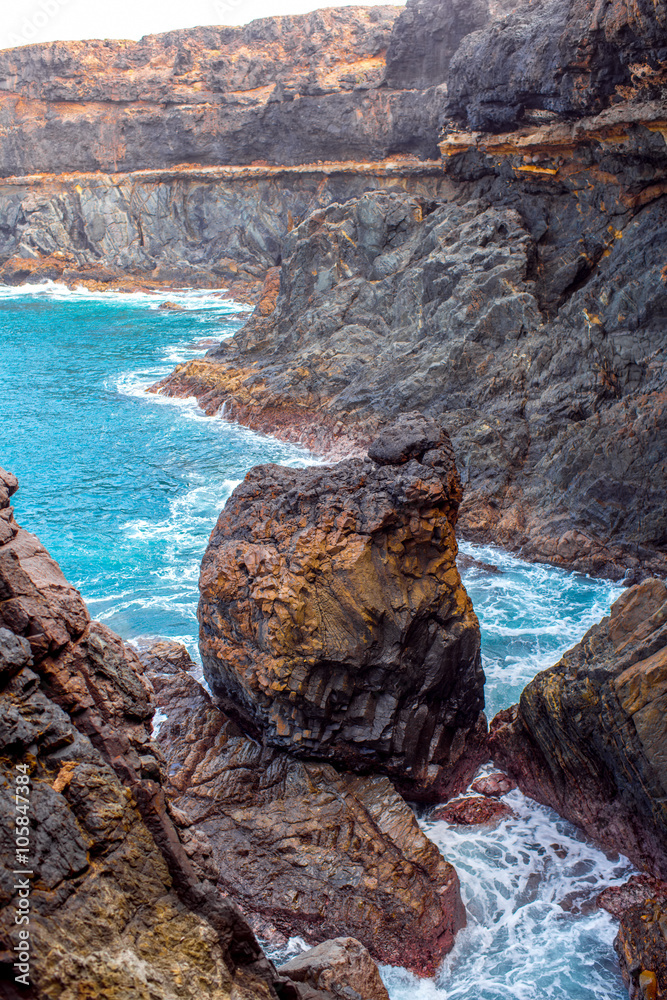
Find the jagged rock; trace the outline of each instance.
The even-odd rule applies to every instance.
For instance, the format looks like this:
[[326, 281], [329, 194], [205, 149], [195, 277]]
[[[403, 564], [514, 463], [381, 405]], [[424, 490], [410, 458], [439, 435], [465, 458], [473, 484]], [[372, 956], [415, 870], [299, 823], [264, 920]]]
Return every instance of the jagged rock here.
[[553, 808], [610, 849], [622, 851], [643, 868], [662, 878], [667, 875], [667, 775], [664, 752], [667, 736], [667, 585], [655, 578], [626, 591], [612, 606], [610, 617], [602, 620], [555, 666], [539, 674], [523, 691], [520, 704], [500, 713], [492, 722], [489, 743], [494, 761], [509, 773], [527, 795]]
[[385, 772], [411, 798], [435, 801], [464, 788], [484, 756], [483, 675], [479, 656], [479, 625], [456, 568], [455, 524], [461, 489], [447, 433], [432, 422], [423, 422], [415, 439], [414, 418], [378, 440], [371, 452], [404, 464], [379, 466], [371, 460], [353, 459], [328, 468], [290, 469], [267, 465], [253, 469], [229, 499], [213, 532], [201, 566], [200, 645], [206, 678], [224, 707], [270, 744], [297, 755], [328, 760], [350, 768]]
[[374, 192], [316, 212], [288, 234], [283, 245], [280, 291], [273, 311], [254, 315], [244, 329], [207, 356], [182, 366], [160, 386], [167, 393], [196, 395], [208, 413], [224, 409], [228, 418], [309, 445], [317, 452], [337, 456], [360, 452], [398, 412], [418, 410], [449, 427], [466, 488], [459, 527], [463, 537], [517, 549], [525, 557], [609, 577], [667, 573], [664, 438], [667, 433], [667, 411], [662, 403], [667, 382], [664, 280], [667, 156], [657, 104], [647, 117], [617, 114], [578, 136], [580, 126], [505, 137], [486, 152], [468, 137], [468, 153], [450, 154], [449, 178], [460, 178], [457, 188], [440, 187], [435, 199], [395, 192]]
[[647, 876], [634, 876], [624, 886], [607, 888], [598, 898], [598, 905], [620, 921], [619, 933], [614, 942], [624, 980], [629, 991], [630, 1000], [665, 1000], [667, 996], [667, 883]]
[[378, 971], [367, 950], [359, 941], [349, 937], [344, 937], [325, 942], [298, 956], [280, 967], [280, 973], [295, 981], [312, 987], [314, 991], [324, 990], [341, 1000], [389, 1000], [389, 996]]
[[238, 27], [203, 27], [143, 37], [139, 42], [119, 41], [57, 42], [23, 46], [0, 53], [0, 136], [0, 176], [69, 171], [124, 171], [186, 163], [251, 163], [255, 161], [288, 164], [321, 160], [376, 159], [404, 149], [433, 155], [443, 99], [415, 91], [389, 90], [384, 86], [385, 54], [399, 7], [377, 6], [319, 10], [303, 15], [266, 18]]
[[461, 826], [488, 825], [495, 824], [506, 818], [514, 816], [512, 809], [507, 805], [494, 799], [481, 796], [470, 796], [460, 799], [456, 799], [437, 809], [431, 814], [430, 819], [435, 822], [443, 821], [452, 825]]
[[413, 813], [384, 776], [356, 776], [326, 763], [303, 761], [250, 739], [216, 705], [186, 669], [187, 653], [177, 644], [162, 643], [140, 652], [154, 686], [157, 705], [166, 716], [157, 739], [167, 761], [169, 805], [193, 864], [222, 891], [238, 901], [249, 918], [257, 917], [266, 936], [268, 923], [286, 937], [298, 935], [313, 943], [341, 935], [355, 935], [378, 961], [409, 967], [419, 974], [432, 975], [453, 944], [455, 932], [466, 923], [456, 872], [420, 830]]
[[[508, 5], [487, 27], [464, 38], [451, 61], [448, 78], [449, 113], [473, 129], [508, 131], [520, 121], [524, 110], [549, 112], [569, 116], [595, 113], [631, 94], [645, 98], [663, 97], [666, 80], [664, 70], [667, 9], [664, 3], [650, 4], [612, 0], [602, 8], [593, 0], [541, 0], [537, 3]], [[432, 5], [439, 12], [442, 3]]]
[[35, 1000], [74, 1000], [83, 994], [116, 998], [154, 994], [169, 1000], [208, 997], [225, 1000], [233, 996], [296, 999], [299, 988], [282, 979], [268, 962], [235, 904], [199, 881], [168, 815], [161, 785], [144, 773], [160, 778], [161, 751], [151, 740], [150, 688], [139, 660], [110, 631], [90, 621], [84, 603], [39, 542], [15, 523], [8, 502], [17, 485], [15, 478], [0, 469], [0, 509], [10, 530], [0, 542], [0, 622], [0, 674], [0, 749], [6, 764], [0, 782], [0, 992], [14, 988], [17, 935], [14, 825], [16, 765], [26, 763], [31, 773], [29, 866], [34, 870], [30, 899], [30, 979]]
[[394, 25], [386, 58], [386, 82], [390, 87], [424, 89], [446, 83], [451, 60], [465, 36], [486, 26], [491, 17], [489, 0], [444, 0], [409, 0]]

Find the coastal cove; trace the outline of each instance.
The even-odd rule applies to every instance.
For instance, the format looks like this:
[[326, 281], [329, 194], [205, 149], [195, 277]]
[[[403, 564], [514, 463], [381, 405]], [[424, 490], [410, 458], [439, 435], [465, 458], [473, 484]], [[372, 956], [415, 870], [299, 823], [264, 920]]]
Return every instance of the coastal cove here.
[[[129, 641], [151, 634], [184, 642], [194, 657], [197, 645], [196, 601], [199, 567], [209, 534], [227, 498], [252, 466], [270, 461], [297, 468], [318, 462], [307, 450], [203, 414], [192, 399], [165, 398], [144, 391], [179, 363], [202, 355], [210, 344], [233, 335], [245, 319], [244, 307], [215, 292], [189, 291], [131, 295], [79, 292], [48, 284], [0, 291], [0, 338], [6, 411], [12, 427], [3, 447], [2, 464], [18, 476], [21, 487], [13, 502], [19, 522], [39, 537], [83, 596], [92, 615]], [[393, 1000], [451, 998], [459, 1000], [525, 1000], [537, 994], [560, 1000], [584, 1000], [593, 993], [602, 1000], [621, 1000], [626, 994], [611, 944], [617, 928], [608, 915], [595, 908], [595, 897], [605, 886], [623, 883], [634, 870], [623, 857], [608, 858], [556, 814], [513, 791], [505, 798], [516, 814], [493, 829], [460, 830], [422, 815], [422, 827], [459, 871], [469, 920], [436, 980], [417, 980], [395, 968], [382, 970]], [[528, 680], [552, 664], [604, 615], [623, 589], [619, 585], [521, 561], [498, 550], [464, 543], [460, 549], [472, 559], [462, 575], [480, 621], [488, 716], [515, 702]], [[481, 564], [494, 564], [501, 572], [488, 572]]]

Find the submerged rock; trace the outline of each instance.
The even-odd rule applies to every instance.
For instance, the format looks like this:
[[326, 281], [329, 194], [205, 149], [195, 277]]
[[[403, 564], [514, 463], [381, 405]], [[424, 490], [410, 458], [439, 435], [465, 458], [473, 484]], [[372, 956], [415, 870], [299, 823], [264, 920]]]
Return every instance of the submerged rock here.
[[347, 937], [325, 942], [296, 957], [279, 968], [280, 973], [293, 980], [311, 987], [316, 991], [324, 989], [339, 1000], [389, 1000], [389, 996], [378, 971], [367, 950], [355, 939]]
[[667, 771], [664, 760], [667, 743], [667, 585], [655, 578], [626, 591], [612, 606], [611, 615], [592, 628], [578, 645], [564, 655], [560, 662], [531, 681], [522, 694], [519, 705], [499, 713], [492, 722], [489, 743], [494, 761], [516, 779], [522, 792], [551, 807], [606, 846], [628, 855], [637, 865], [660, 877], [667, 877]]
[[[151, 739], [151, 690], [138, 659], [112, 632], [90, 621], [85, 605], [37, 539], [17, 526], [8, 500], [17, 487], [16, 479], [0, 469], [0, 751], [5, 761], [0, 788], [0, 980], [14, 984], [17, 936], [14, 868], [31, 868], [29, 993], [38, 1000], [54, 998], [156, 996], [170, 1000], [228, 1000], [232, 996], [249, 996], [271, 1000], [296, 998], [299, 987], [281, 979], [267, 960], [237, 907], [198, 879], [168, 815], [160, 782], [162, 755]], [[16, 850], [14, 835], [18, 765], [28, 768], [30, 780], [27, 862]]]
[[630, 1000], [667, 1000], [667, 882], [646, 876], [634, 876], [624, 886], [608, 888], [598, 897], [598, 905], [620, 921], [620, 928], [614, 946], [619, 958], [622, 974], [630, 995]]
[[453, 825], [466, 826], [495, 824], [506, 818], [514, 816], [512, 809], [506, 804], [495, 799], [482, 796], [470, 796], [460, 799], [456, 799], [443, 806], [439, 807], [431, 814], [430, 819], [435, 822], [443, 821]]
[[462, 491], [448, 436], [436, 422], [411, 415], [378, 438], [369, 451], [385, 464], [355, 458], [328, 468], [287, 469], [272, 465], [254, 468], [229, 499], [210, 538], [200, 575], [200, 646], [206, 677], [223, 707], [271, 745], [297, 755], [335, 762], [351, 769], [387, 773], [402, 792], [413, 799], [436, 801], [464, 789], [484, 756], [483, 674], [481, 666], [479, 625], [456, 567], [457, 546], [454, 531]]
[[385, 776], [356, 776], [327, 763], [304, 761], [250, 739], [216, 705], [188, 671], [188, 654], [177, 644], [162, 643], [140, 652], [154, 686], [157, 705], [166, 716], [157, 739], [167, 761], [167, 794], [187, 852], [200, 873], [238, 901], [249, 918], [258, 917], [266, 935], [267, 922], [286, 937], [298, 935], [313, 943], [341, 935], [354, 935], [378, 961], [405, 966], [422, 975], [433, 975], [465, 920], [456, 872], [421, 831], [412, 812]]

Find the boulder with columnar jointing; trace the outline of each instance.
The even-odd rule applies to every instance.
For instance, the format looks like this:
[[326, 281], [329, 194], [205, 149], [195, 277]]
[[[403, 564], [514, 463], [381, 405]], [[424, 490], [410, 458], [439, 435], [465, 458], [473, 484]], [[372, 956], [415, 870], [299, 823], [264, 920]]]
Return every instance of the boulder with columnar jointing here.
[[411, 413], [384, 430], [370, 448], [368, 459], [351, 459], [334, 466], [290, 469], [269, 465], [254, 468], [230, 498], [215, 527], [202, 564], [199, 613], [201, 650], [206, 677], [220, 702], [249, 731], [271, 745], [297, 755], [328, 760], [351, 769], [387, 773], [403, 793], [416, 800], [435, 801], [463, 789], [482, 758], [485, 727], [479, 625], [457, 570], [455, 526], [462, 491], [449, 438], [439, 423]]

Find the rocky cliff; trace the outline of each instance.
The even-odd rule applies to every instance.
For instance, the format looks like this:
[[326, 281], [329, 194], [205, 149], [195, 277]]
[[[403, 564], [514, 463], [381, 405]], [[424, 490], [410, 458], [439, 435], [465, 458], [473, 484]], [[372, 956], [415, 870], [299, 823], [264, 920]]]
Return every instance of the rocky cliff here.
[[156, 740], [165, 755], [169, 777], [166, 788], [180, 835], [192, 864], [222, 892], [237, 901], [259, 934], [275, 942], [297, 935], [315, 943], [334, 936], [354, 934], [378, 961], [409, 967], [420, 975], [433, 975], [465, 920], [456, 872], [422, 832], [413, 813], [385, 776], [359, 776], [325, 762], [297, 759], [247, 736], [213, 701], [191, 675], [192, 664], [184, 648], [174, 643], [159, 643], [140, 651], [156, 693], [156, 703], [165, 717]]
[[386, 52], [399, 7], [328, 9], [300, 16], [267, 18], [242, 27], [199, 28], [143, 38], [140, 42], [114, 41], [69, 42], [34, 45], [0, 53], [0, 176], [69, 171], [125, 171], [185, 164], [249, 163], [260, 160], [280, 165], [324, 160], [377, 159], [398, 151], [434, 154], [442, 96], [433, 88], [426, 94], [383, 86]]
[[[0, 782], [0, 994], [10, 1000], [27, 995], [42, 1000], [105, 996], [110, 1000], [154, 996], [170, 1000], [195, 1000], [203, 995], [219, 1000], [361, 1000], [369, 984], [383, 997], [377, 969], [359, 941], [330, 943], [311, 957], [306, 952], [293, 979], [273, 968], [229, 891], [223, 894], [194, 846], [207, 837], [169, 803], [163, 751], [153, 737], [154, 689], [141, 661], [115, 634], [89, 618], [85, 605], [37, 539], [17, 526], [8, 500], [18, 486], [14, 477], [0, 469], [0, 756], [4, 765]], [[405, 874], [406, 860], [388, 836], [407, 903], [415, 920], [428, 911], [433, 923], [431, 940], [421, 951], [433, 965], [464, 920], [455, 872], [428, 843], [404, 803], [393, 792], [404, 827], [413, 833], [403, 839], [414, 851], [412, 882]], [[29, 938], [19, 938], [18, 910], [29, 913]], [[23, 964], [31, 988], [16, 986], [16, 960]], [[195, 753], [200, 761], [210, 747], [204, 732]], [[19, 884], [15, 868], [31, 871]], [[254, 777], [259, 784], [268, 776], [260, 767]], [[23, 839], [17, 855], [17, 828]], [[205, 693], [188, 677], [203, 700]], [[241, 864], [240, 885], [247, 874]]]
[[483, 673], [481, 668], [479, 625], [456, 568], [457, 547], [454, 532], [461, 490], [449, 438], [439, 424], [416, 415], [402, 418], [375, 440], [367, 460], [350, 459], [332, 467], [297, 470], [265, 465], [252, 470], [230, 497], [212, 533], [200, 574], [200, 647], [206, 678], [223, 706], [271, 745], [297, 755], [335, 762], [353, 770], [387, 773], [408, 798], [435, 802], [465, 788], [484, 756]]
[[650, 580], [625, 592], [612, 607], [611, 615], [598, 624], [552, 668], [539, 674], [523, 691], [519, 705], [499, 713], [491, 724], [490, 747], [494, 760], [516, 779], [523, 791], [538, 801], [548, 804], [604, 845], [627, 854], [637, 865], [662, 878], [667, 877], [667, 774], [664, 749], [667, 744], [667, 586], [659, 580]]
[[138, 659], [112, 632], [90, 621], [85, 605], [37, 540], [16, 525], [8, 499], [18, 486], [14, 477], [0, 469], [0, 750], [4, 764], [1, 785], [2, 888], [0, 892], [0, 973], [3, 990], [14, 991], [17, 899], [13, 871], [17, 866], [14, 824], [17, 765], [27, 765], [30, 775], [28, 857], [34, 876], [30, 881], [30, 978], [36, 998], [95, 996], [121, 997], [151, 992], [166, 998], [229, 997], [296, 997], [295, 987], [278, 975], [264, 955], [237, 907], [197, 878], [168, 814], [160, 777], [162, 755], [151, 737], [150, 688]]
[[[197, 395], [209, 413], [223, 404], [238, 420], [337, 456], [365, 448], [378, 427], [401, 411], [419, 409], [449, 426], [467, 491], [460, 522], [464, 536], [509, 546], [532, 558], [616, 577], [667, 573], [664, 456], [666, 372], [664, 243], [667, 172], [665, 93], [665, 4], [553, 0], [531, 4], [412, 0], [404, 9], [358, 8], [152, 37], [137, 43], [80, 43], [27, 47], [0, 55], [8, 111], [5, 171], [152, 167], [144, 172], [7, 179], [0, 191], [0, 276], [14, 283], [48, 277], [116, 286], [160, 281], [225, 287], [254, 298], [267, 271], [281, 267], [280, 295], [267, 295], [250, 325], [221, 352], [177, 372], [165, 391]], [[95, 130], [108, 113], [126, 131], [114, 159]], [[256, 158], [291, 165], [192, 168], [191, 164], [247, 164]], [[379, 163], [375, 158], [397, 152], [431, 157]], [[305, 166], [303, 160], [350, 157], [350, 161]], [[44, 104], [48, 116], [33, 114], [31, 101]], [[188, 119], [186, 142], [174, 114]], [[263, 115], [275, 115], [278, 125], [265, 128]]]

